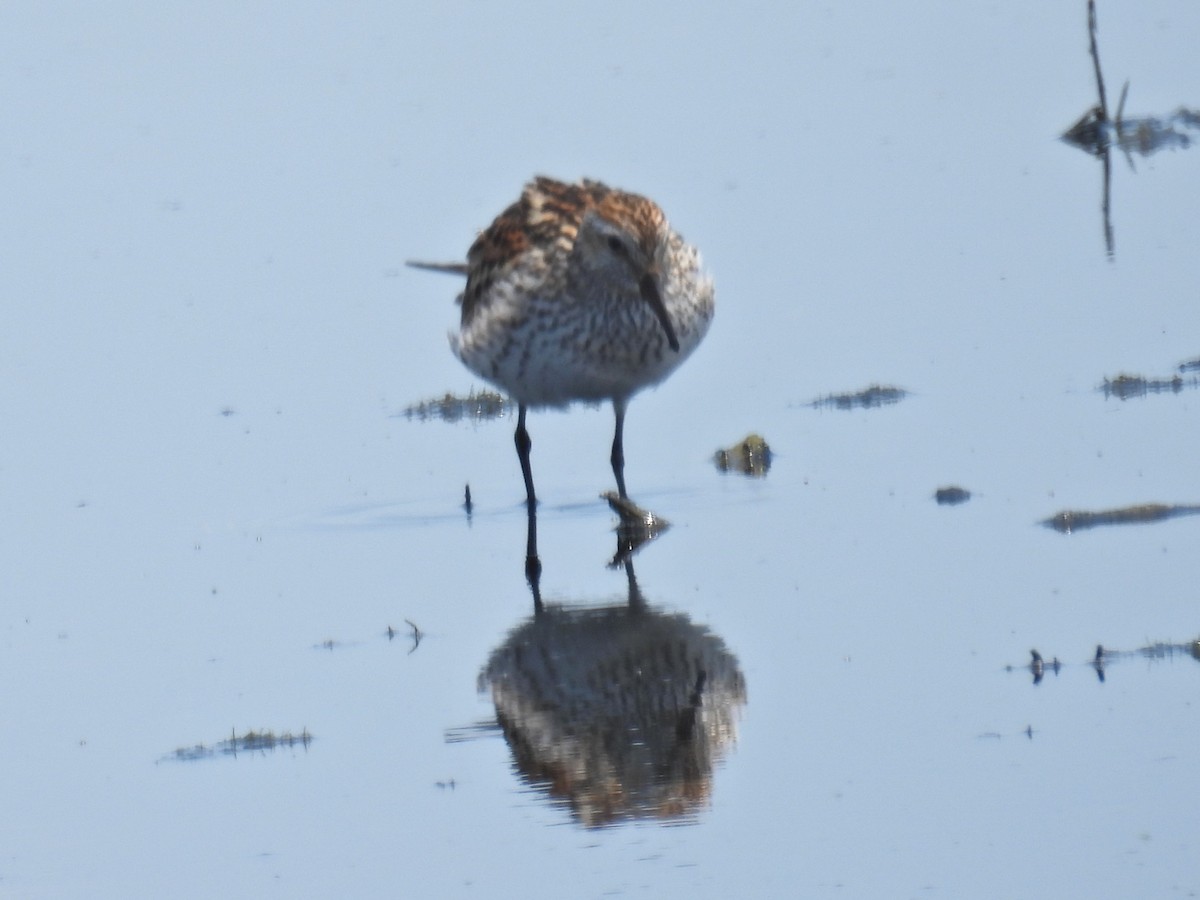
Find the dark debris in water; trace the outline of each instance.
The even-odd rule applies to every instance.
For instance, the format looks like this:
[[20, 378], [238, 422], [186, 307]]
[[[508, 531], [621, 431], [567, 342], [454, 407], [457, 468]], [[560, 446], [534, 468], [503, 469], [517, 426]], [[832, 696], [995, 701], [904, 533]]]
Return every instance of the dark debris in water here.
[[1098, 389], [1108, 398], [1115, 397], [1120, 400], [1126, 400], [1151, 394], [1168, 393], [1180, 393], [1183, 389], [1200, 387], [1200, 378], [1194, 376], [1186, 378], [1177, 374], [1169, 378], [1147, 378], [1135, 375], [1121, 374], [1112, 379], [1106, 377]]
[[1030, 651], [1031, 659], [1027, 665], [1022, 667], [1006, 666], [1006, 670], [1010, 672], [1020, 668], [1028, 670], [1031, 674], [1035, 685], [1040, 683], [1048, 671], [1058, 676], [1062, 666], [1057, 656], [1047, 661], [1036, 648]]
[[401, 414], [408, 419], [422, 421], [437, 419], [448, 422], [457, 422], [465, 419], [475, 421], [489, 420], [503, 417], [511, 413], [514, 404], [497, 392], [484, 390], [479, 392], [473, 391], [463, 398], [447, 393], [442, 397], [420, 402], [406, 408]]
[[761, 477], [766, 475], [770, 468], [772, 459], [772, 453], [765, 439], [757, 434], [752, 434], [730, 448], [718, 450], [714, 455], [714, 463], [721, 472], [735, 471], [753, 477]]
[[957, 505], [967, 502], [971, 497], [971, 492], [964, 488], [957, 486], [945, 486], [937, 489], [934, 494], [934, 498], [939, 505]]
[[1103, 183], [1101, 207], [1106, 248], [1110, 259], [1114, 258], [1115, 244], [1111, 213], [1112, 199], [1111, 184], [1112, 156], [1115, 150], [1122, 152], [1131, 170], [1135, 172], [1134, 153], [1146, 157], [1165, 149], [1184, 149], [1200, 142], [1200, 111], [1181, 106], [1175, 112], [1165, 116], [1126, 116], [1124, 111], [1130, 84], [1129, 80], [1125, 80], [1115, 112], [1110, 111], [1098, 48], [1095, 0], [1087, 0], [1089, 46], [1096, 82], [1097, 102], [1062, 135], [1062, 140], [1085, 151], [1103, 162]]
[[817, 398], [808, 404], [814, 408], [833, 408], [847, 410], [858, 408], [867, 409], [895, 404], [908, 395], [908, 391], [897, 387], [874, 384], [858, 392], [851, 393], [833, 394]]
[[[1124, 116], [1122, 107], [1118, 109], [1116, 118], [1106, 117], [1098, 105], [1087, 112], [1060, 136], [1064, 142], [1077, 147], [1094, 156], [1101, 157], [1112, 149], [1118, 149], [1123, 152], [1132, 168], [1132, 154], [1148, 157], [1164, 149], [1187, 149], [1200, 140], [1200, 111], [1181, 106], [1166, 116]], [[1122, 93], [1122, 102], [1128, 91], [1128, 80]]]
[[1105, 525], [1143, 524], [1163, 521], [1177, 517], [1200, 514], [1200, 505], [1172, 505], [1149, 503], [1102, 511], [1086, 511], [1072, 510], [1062, 511], [1040, 522], [1040, 524], [1065, 534]]
[[288, 731], [277, 733], [267, 730], [256, 731], [252, 730], [240, 735], [233, 731], [230, 738], [220, 741], [213, 745], [197, 744], [191, 747], [180, 747], [163, 759], [187, 762], [224, 756], [237, 757], [239, 753], [245, 754], [250, 753], [264, 754], [279, 749], [290, 749], [298, 746], [306, 750], [313, 740], [313, 735], [304, 728], [298, 735]]
[[[1097, 645], [1094, 655], [1086, 662], [1101, 682], [1105, 682], [1107, 666], [1111, 663], [1133, 658], [1158, 661], [1171, 660], [1181, 657], [1189, 657], [1200, 662], [1200, 639], [1194, 639], [1183, 643], [1155, 642], [1131, 651], [1116, 650], [1101, 644]], [[1037, 650], [1032, 649], [1030, 662], [1023, 666], [1006, 665], [1006, 672], [1024, 670], [1031, 673], [1034, 686], [1040, 684], [1046, 674], [1051, 673], [1057, 676], [1065, 665], [1056, 657], [1045, 659]]]
[[1122, 651], [1098, 645], [1093, 661], [1093, 666], [1102, 667], [1107, 663], [1124, 658], [1137, 658], [1155, 660], [1168, 660], [1185, 656], [1200, 662], [1200, 639], [1195, 639], [1182, 643], [1175, 643], [1158, 641], [1143, 646], [1132, 651]]

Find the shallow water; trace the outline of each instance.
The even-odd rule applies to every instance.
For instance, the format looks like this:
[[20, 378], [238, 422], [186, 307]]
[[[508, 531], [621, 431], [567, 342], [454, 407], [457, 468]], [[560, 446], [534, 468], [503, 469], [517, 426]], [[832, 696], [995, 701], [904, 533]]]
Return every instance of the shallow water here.
[[[557, 6], [260, 10], [210, 6], [160, 17], [140, 8], [0, 10], [4, 285], [0, 322], [0, 504], [8, 522], [0, 549], [0, 798], [0, 894], [23, 897], [288, 896], [1186, 896], [1197, 891], [1195, 640], [1198, 517], [1115, 523], [1064, 534], [1038, 524], [1060, 513], [1197, 505], [1198, 393], [1184, 364], [1200, 356], [1196, 148], [1111, 160], [1112, 255], [1106, 251], [1100, 161], [1056, 139], [1096, 101], [1083, 3], [1019, 3], [977, 10], [962, 4], [689, 12], [611, 5], [578, 20]], [[455, 258], [533, 173], [596, 177], [655, 197], [716, 276], [718, 313], [706, 343], [669, 381], [632, 402], [625, 432], [630, 493], [673, 525], [633, 557], [638, 587], [654, 613], [718, 640], [743, 687], [692, 711], [717, 736], [682, 764], [680, 816], [625, 815], [604, 826], [529, 772], [479, 675], [534, 611], [524, 572], [526, 521], [511, 421], [405, 417], [410, 405], [481, 388], [447, 351], [455, 282], [403, 268], [405, 258]], [[607, 504], [611, 412], [531, 413], [543, 594], [548, 605], [619, 607], [630, 597]], [[1129, 77], [1128, 115], [1163, 117], [1200, 104], [1195, 3], [1098, 9], [1110, 96]], [[773, 451], [765, 478], [718, 471], [713, 455], [757, 432]], [[875, 384], [908, 392], [890, 405], [819, 403]], [[690, 668], [668, 696], [668, 737], [693, 706]], [[1123, 375], [1171, 384], [1177, 391], [1113, 392]], [[625, 739], [619, 729], [591, 732], [626, 749], [675, 745]], [[939, 506], [933, 492], [951, 485], [971, 491], [967, 503]], [[1028, 667], [1032, 647], [1047, 661], [1039, 684]], [[1110, 654], [1101, 680], [1092, 664], [1098, 643]]]

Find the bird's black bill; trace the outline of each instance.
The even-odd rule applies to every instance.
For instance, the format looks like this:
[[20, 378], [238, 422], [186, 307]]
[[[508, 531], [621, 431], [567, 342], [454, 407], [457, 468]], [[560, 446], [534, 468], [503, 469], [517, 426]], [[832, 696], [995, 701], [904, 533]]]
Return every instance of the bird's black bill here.
[[647, 272], [642, 277], [639, 283], [639, 289], [642, 297], [657, 317], [666, 334], [668, 343], [672, 350], [678, 352], [680, 347], [677, 337], [660, 294], [655, 276], [652, 272]]

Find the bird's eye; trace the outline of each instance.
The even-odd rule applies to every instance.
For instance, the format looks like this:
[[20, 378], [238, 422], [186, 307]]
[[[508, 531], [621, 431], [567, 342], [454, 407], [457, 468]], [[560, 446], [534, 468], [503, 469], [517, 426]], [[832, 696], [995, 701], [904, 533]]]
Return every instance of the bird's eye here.
[[621, 241], [615, 236], [609, 236], [607, 239], [607, 243], [610, 250], [617, 255], [624, 256], [626, 252], [625, 247]]

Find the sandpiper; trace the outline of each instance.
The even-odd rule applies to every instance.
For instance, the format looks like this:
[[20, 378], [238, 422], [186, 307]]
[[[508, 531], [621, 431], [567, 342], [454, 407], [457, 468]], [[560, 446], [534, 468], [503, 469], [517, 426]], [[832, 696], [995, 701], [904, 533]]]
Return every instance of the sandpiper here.
[[586, 179], [573, 185], [537, 176], [471, 245], [465, 264], [408, 263], [416, 267], [466, 275], [466, 287], [460, 295], [461, 328], [449, 336], [452, 350], [471, 371], [505, 391], [519, 405], [515, 439], [531, 512], [536, 502], [529, 457], [531, 442], [525, 425], [528, 407], [563, 407], [575, 401], [612, 401], [616, 419], [611, 461], [621, 500], [628, 499], [624, 480], [623, 427], [628, 401], [639, 390], [662, 381], [697, 347], [707, 331], [714, 312], [714, 289], [710, 277], [702, 271], [699, 253], [672, 229], [660, 207], [650, 199]]

